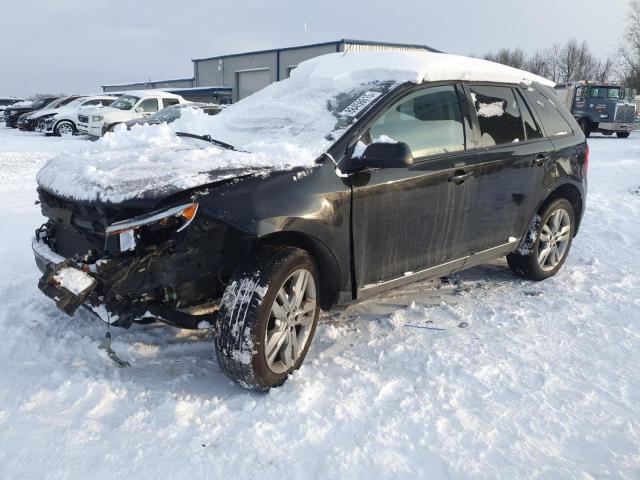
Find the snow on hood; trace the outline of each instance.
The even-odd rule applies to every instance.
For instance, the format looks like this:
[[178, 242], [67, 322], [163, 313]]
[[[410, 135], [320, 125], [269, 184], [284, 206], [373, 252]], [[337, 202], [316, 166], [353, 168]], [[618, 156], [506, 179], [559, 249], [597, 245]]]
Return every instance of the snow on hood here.
[[[353, 118], [345, 119], [346, 105], [340, 106], [339, 99], [350, 93], [368, 108], [375, 102], [376, 95], [362, 95], [383, 81], [397, 83], [448, 80], [471, 80], [517, 83], [534, 81], [548, 85], [553, 83], [523, 71], [482, 60], [444, 54], [400, 52], [347, 52], [322, 56], [303, 62], [293, 71], [290, 78], [273, 84], [230, 106], [214, 117], [197, 110], [186, 109], [180, 119], [170, 124], [135, 126], [129, 131], [120, 129], [89, 145], [80, 153], [53, 158], [39, 172], [37, 180], [46, 189], [69, 198], [105, 202], [118, 202], [149, 195], [153, 192], [172, 192], [212, 182], [235, 173], [253, 172], [259, 169], [284, 170], [296, 167], [315, 167], [315, 161], [331, 144], [328, 134], [346, 128]], [[177, 131], [211, 135], [215, 139], [228, 143], [247, 153], [224, 150], [202, 141], [174, 136]], [[100, 109], [105, 115], [112, 107]]]

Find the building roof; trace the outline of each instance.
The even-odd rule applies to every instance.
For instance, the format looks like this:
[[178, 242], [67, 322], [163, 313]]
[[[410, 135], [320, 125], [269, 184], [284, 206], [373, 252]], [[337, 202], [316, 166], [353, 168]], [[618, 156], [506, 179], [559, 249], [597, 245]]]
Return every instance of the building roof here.
[[331, 45], [349, 44], [362, 45], [372, 45], [414, 48], [421, 48], [432, 52], [441, 53], [441, 52], [427, 45], [421, 44], [400, 43], [392, 42], [381, 42], [365, 40], [351, 39], [339, 39], [341, 40], [294, 46], [290, 47], [276, 48], [231, 54], [227, 54], [200, 58], [192, 59], [193, 62], [205, 60], [242, 56], [283, 51], [284, 51]]
[[101, 85], [101, 87], [117, 87], [131, 85], [151, 84], [171, 82], [186, 81], [193, 81], [195, 77], [191, 77], [187, 78], [170, 79], [160, 80], [139, 81], [133, 82], [127, 82], [112, 84]]

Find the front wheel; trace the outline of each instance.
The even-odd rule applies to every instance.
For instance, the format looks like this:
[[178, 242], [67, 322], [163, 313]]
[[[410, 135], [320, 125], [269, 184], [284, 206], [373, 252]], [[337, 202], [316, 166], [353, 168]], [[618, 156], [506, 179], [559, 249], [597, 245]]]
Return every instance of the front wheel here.
[[584, 134], [586, 138], [589, 138], [591, 134], [592, 130], [591, 123], [588, 119], [584, 118], [580, 120], [579, 125]]
[[262, 390], [278, 386], [285, 382], [289, 374], [300, 367], [310, 346], [315, 330], [319, 313], [318, 299], [319, 283], [314, 263], [306, 251], [291, 247], [270, 247], [260, 250], [246, 266], [239, 268], [233, 276], [222, 298], [218, 321], [219, 331], [215, 344], [218, 363], [225, 374], [245, 387]]
[[556, 274], [565, 262], [573, 239], [575, 228], [575, 218], [573, 208], [566, 199], [562, 198], [551, 202], [540, 216], [536, 216], [524, 240], [517, 250], [507, 256], [509, 267], [515, 272], [529, 279], [536, 280], [543, 280]]
[[617, 137], [620, 138], [628, 138], [630, 136], [630, 132], [616, 132]]
[[73, 136], [76, 132], [76, 128], [73, 122], [68, 121], [64, 120], [66, 121], [61, 121], [55, 126], [54, 131], [55, 136]]

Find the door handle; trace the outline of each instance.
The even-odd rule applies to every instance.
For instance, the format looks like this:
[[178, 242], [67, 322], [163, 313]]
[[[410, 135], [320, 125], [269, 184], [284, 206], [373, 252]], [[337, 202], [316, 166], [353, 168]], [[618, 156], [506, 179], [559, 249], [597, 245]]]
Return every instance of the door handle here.
[[534, 161], [534, 165], [538, 166], [546, 163], [552, 158], [548, 155], [544, 154], [540, 154], [538, 155], [537, 155]]
[[462, 184], [466, 179], [471, 177], [475, 174], [472, 172], [456, 172], [454, 175], [449, 177], [447, 181], [454, 183], [458, 185]]

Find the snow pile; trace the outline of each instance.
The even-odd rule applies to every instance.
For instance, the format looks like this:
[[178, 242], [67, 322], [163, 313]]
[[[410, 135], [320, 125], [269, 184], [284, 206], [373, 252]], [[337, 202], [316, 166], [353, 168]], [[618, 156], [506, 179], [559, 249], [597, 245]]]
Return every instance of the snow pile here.
[[[167, 193], [219, 180], [221, 170], [250, 171], [263, 168], [288, 169], [295, 167], [312, 167], [315, 161], [330, 145], [327, 135], [336, 129], [340, 118], [350, 118], [372, 104], [380, 96], [366, 90], [377, 82], [415, 82], [459, 79], [513, 82], [532, 81], [549, 82], [525, 72], [482, 60], [442, 54], [394, 52], [359, 52], [321, 56], [302, 63], [292, 73], [291, 78], [273, 84], [213, 116], [194, 111], [185, 111], [181, 119], [169, 125], [141, 127], [108, 135], [82, 154], [58, 158], [46, 165], [38, 175], [38, 182], [53, 192], [76, 199], [115, 202], [159, 192]], [[171, 133], [178, 131], [209, 135], [248, 153], [229, 152], [200, 142], [176, 137]], [[345, 109], [335, 110], [338, 96], [360, 89], [364, 95]]]

